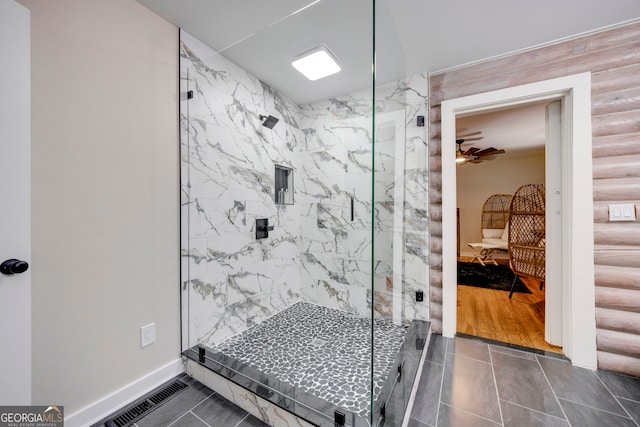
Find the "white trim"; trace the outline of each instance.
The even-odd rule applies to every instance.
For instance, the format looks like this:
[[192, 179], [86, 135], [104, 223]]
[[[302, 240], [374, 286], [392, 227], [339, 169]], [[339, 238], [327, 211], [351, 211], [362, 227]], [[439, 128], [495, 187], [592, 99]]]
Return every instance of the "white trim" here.
[[76, 412], [65, 417], [65, 427], [85, 426], [90, 425], [104, 418], [169, 380], [184, 372], [184, 367], [181, 358], [177, 358], [163, 366], [141, 378], [121, 388], [99, 400]]
[[563, 184], [566, 206], [563, 210], [563, 282], [565, 286], [563, 292], [563, 351], [575, 365], [593, 369], [597, 367], [595, 312], [593, 213], [592, 187], [591, 80], [589, 72], [443, 101], [441, 105], [442, 157], [442, 197], [443, 335], [452, 338], [456, 332], [456, 222], [455, 117], [482, 111], [493, 111], [516, 105], [542, 100], [562, 98], [566, 106], [567, 120], [569, 124], [567, 139], [563, 144]]
[[556, 346], [562, 346], [563, 326], [563, 288], [562, 284], [563, 254], [563, 236], [562, 231], [564, 226], [562, 213], [567, 204], [564, 200], [566, 183], [562, 178], [562, 172], [568, 166], [563, 163], [567, 156], [563, 154], [563, 141], [570, 138], [570, 120], [561, 120], [566, 116], [570, 116], [570, 106], [565, 106], [561, 99], [547, 103], [545, 110], [545, 174], [546, 194], [545, 198], [546, 212], [545, 218], [546, 228], [545, 236], [546, 240], [545, 271], [545, 316], [544, 321], [545, 341]]

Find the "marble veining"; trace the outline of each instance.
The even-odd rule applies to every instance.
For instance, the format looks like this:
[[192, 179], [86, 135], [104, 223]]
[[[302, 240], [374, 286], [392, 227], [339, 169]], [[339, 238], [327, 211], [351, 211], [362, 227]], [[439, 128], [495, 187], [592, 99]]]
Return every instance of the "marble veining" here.
[[[181, 94], [193, 89], [194, 99], [181, 98], [181, 134], [182, 276], [185, 347], [200, 343], [212, 346], [303, 300], [364, 317], [370, 313], [372, 305], [377, 316], [405, 325], [415, 319], [428, 320], [428, 302], [416, 303], [412, 296], [418, 288], [427, 293], [429, 265], [427, 180], [428, 156], [426, 127], [417, 127], [415, 117], [426, 113], [427, 76], [422, 74], [377, 88], [375, 105], [368, 89], [308, 105], [296, 105], [260, 80], [185, 32], [181, 32], [180, 51]], [[294, 205], [276, 205], [274, 198], [274, 164], [294, 169]], [[274, 229], [265, 240], [255, 241], [255, 218], [268, 218]], [[281, 120], [272, 130], [262, 127], [258, 115], [273, 114]], [[375, 139], [372, 130], [372, 110], [375, 109]], [[386, 287], [391, 278], [395, 285]]]

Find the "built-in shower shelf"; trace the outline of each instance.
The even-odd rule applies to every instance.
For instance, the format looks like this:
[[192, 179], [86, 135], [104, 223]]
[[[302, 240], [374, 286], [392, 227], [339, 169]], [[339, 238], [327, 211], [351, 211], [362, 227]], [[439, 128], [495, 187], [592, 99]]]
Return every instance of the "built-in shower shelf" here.
[[285, 166], [275, 165], [274, 196], [276, 204], [290, 205], [294, 204], [294, 185], [293, 178], [294, 176], [293, 169]]

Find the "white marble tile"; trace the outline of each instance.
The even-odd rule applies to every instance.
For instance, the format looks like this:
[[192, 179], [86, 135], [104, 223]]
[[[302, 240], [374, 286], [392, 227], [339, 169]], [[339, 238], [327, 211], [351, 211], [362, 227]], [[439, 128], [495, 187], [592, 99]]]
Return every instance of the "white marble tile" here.
[[[425, 238], [428, 227], [427, 208], [427, 179], [428, 153], [426, 129], [415, 126], [415, 116], [426, 113], [426, 74], [376, 88], [376, 142], [372, 144], [372, 109], [370, 89], [305, 106], [294, 105], [258, 79], [188, 35], [182, 42], [183, 68], [180, 72], [196, 95], [183, 110], [181, 126], [182, 172], [181, 201], [191, 240], [183, 243], [183, 261], [190, 276], [182, 278], [194, 298], [190, 316], [197, 339], [210, 342], [258, 322], [300, 298], [359, 313], [365, 312], [371, 302], [366, 293], [371, 287], [371, 228], [375, 230], [376, 247], [374, 284], [381, 296], [378, 313], [388, 313], [390, 301], [385, 289], [387, 277], [402, 277], [402, 287], [427, 287], [426, 277], [418, 272], [428, 270], [428, 246]], [[294, 205], [276, 206], [273, 186], [275, 163], [294, 168]], [[255, 218], [268, 218], [274, 227], [267, 239], [255, 240]], [[258, 114], [273, 114], [281, 120], [271, 131], [260, 124]], [[405, 186], [395, 186], [396, 168], [404, 164]], [[390, 266], [407, 264], [408, 270], [399, 276]], [[392, 250], [396, 240], [404, 242], [401, 252]], [[351, 221], [351, 197], [354, 197], [354, 217]], [[410, 307], [407, 316], [420, 309]], [[372, 184], [372, 162], [375, 169], [375, 178]], [[403, 260], [392, 260], [401, 253]], [[372, 188], [376, 199], [372, 205]]]
[[348, 238], [344, 243], [344, 250], [348, 257], [353, 260], [361, 260], [370, 261], [371, 257], [371, 246], [372, 238], [371, 231], [366, 228], [358, 228], [360, 229], [348, 230]]
[[427, 170], [427, 164], [429, 156], [428, 149], [428, 145], [422, 134], [414, 136], [408, 133], [406, 137], [406, 147], [405, 168], [408, 170], [416, 169], [421, 170]]
[[269, 425], [274, 425], [290, 427], [312, 427], [312, 425], [287, 411], [273, 404], [253, 393], [213, 372], [193, 361], [188, 360], [186, 366], [186, 373], [218, 393], [225, 398], [263, 421]]
[[303, 172], [309, 176], [328, 176], [343, 175], [347, 170], [347, 165], [346, 152], [344, 148], [332, 149], [334, 150], [309, 152], [302, 156], [302, 164]]
[[203, 199], [193, 198], [189, 204], [189, 233], [191, 237], [214, 236], [218, 236], [229, 233], [239, 233], [247, 231], [246, 204], [239, 201], [219, 199]]
[[265, 256], [265, 246], [260, 240], [256, 240], [253, 232], [245, 232], [243, 233], [228, 233], [224, 235], [208, 237], [206, 240], [206, 251], [204, 254], [209, 265], [208, 269], [210, 274], [216, 271], [232, 272], [245, 266], [264, 260]]
[[[302, 255], [306, 253], [315, 254], [320, 253], [318, 254], [332, 253], [336, 254], [340, 252], [341, 244], [338, 240], [344, 237], [332, 230], [324, 229], [319, 229], [316, 225], [316, 227], [301, 230], [302, 236], [298, 239], [301, 259], [304, 264], [306, 258]], [[305, 282], [301, 280], [301, 286], [304, 286]]]
[[312, 300], [317, 304], [325, 307], [342, 310], [347, 312], [364, 316], [368, 316], [371, 310], [367, 297], [368, 289], [362, 287], [333, 282], [322, 280], [318, 280], [301, 290], [301, 296], [307, 301]]
[[355, 147], [371, 147], [372, 145], [371, 125], [372, 121], [370, 116], [368, 117], [352, 119], [343, 124], [343, 133], [344, 137], [343, 142], [345, 147], [348, 149]]

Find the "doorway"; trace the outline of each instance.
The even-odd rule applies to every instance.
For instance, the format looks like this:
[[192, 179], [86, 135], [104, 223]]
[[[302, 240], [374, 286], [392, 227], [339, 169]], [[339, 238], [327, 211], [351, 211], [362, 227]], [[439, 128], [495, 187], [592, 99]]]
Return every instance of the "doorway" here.
[[451, 337], [455, 335], [457, 310], [456, 303], [456, 217], [455, 126], [456, 117], [483, 111], [487, 112], [543, 100], [562, 99], [562, 116], [566, 118], [562, 128], [561, 165], [563, 173], [560, 191], [564, 194], [561, 213], [562, 221], [562, 263], [561, 276], [562, 285], [561, 336], [565, 355], [576, 365], [596, 369], [597, 359], [595, 332], [595, 304], [593, 254], [593, 214], [591, 148], [591, 73], [584, 73], [443, 101], [441, 105], [442, 171], [442, 266], [443, 273], [442, 312], [443, 336]]
[[[456, 167], [457, 182], [456, 195], [458, 218], [458, 269], [456, 334], [469, 335], [537, 350], [562, 353], [561, 342], [552, 343], [553, 337], [545, 337], [546, 289], [556, 287], [557, 283], [544, 287], [541, 282], [530, 278], [517, 278], [514, 295], [509, 292], [515, 276], [509, 266], [509, 253], [507, 247], [509, 224], [509, 203], [513, 194], [523, 185], [542, 184], [553, 179], [560, 180], [560, 174], [549, 171], [547, 166], [560, 168], [558, 162], [547, 165], [545, 159], [547, 130], [545, 109], [549, 101], [545, 100], [496, 111], [475, 113], [456, 118], [456, 139], [458, 155], [462, 156]], [[561, 259], [556, 255], [546, 259], [556, 268]], [[486, 259], [480, 259], [477, 255], [479, 251], [487, 253]], [[558, 184], [549, 182], [546, 188], [556, 188]], [[553, 237], [547, 232], [546, 241], [553, 242]], [[549, 316], [551, 321], [560, 322], [557, 316]], [[551, 308], [559, 308], [558, 304], [550, 304]], [[557, 278], [549, 277], [550, 281], [557, 282]], [[556, 235], [560, 232], [551, 227]]]

